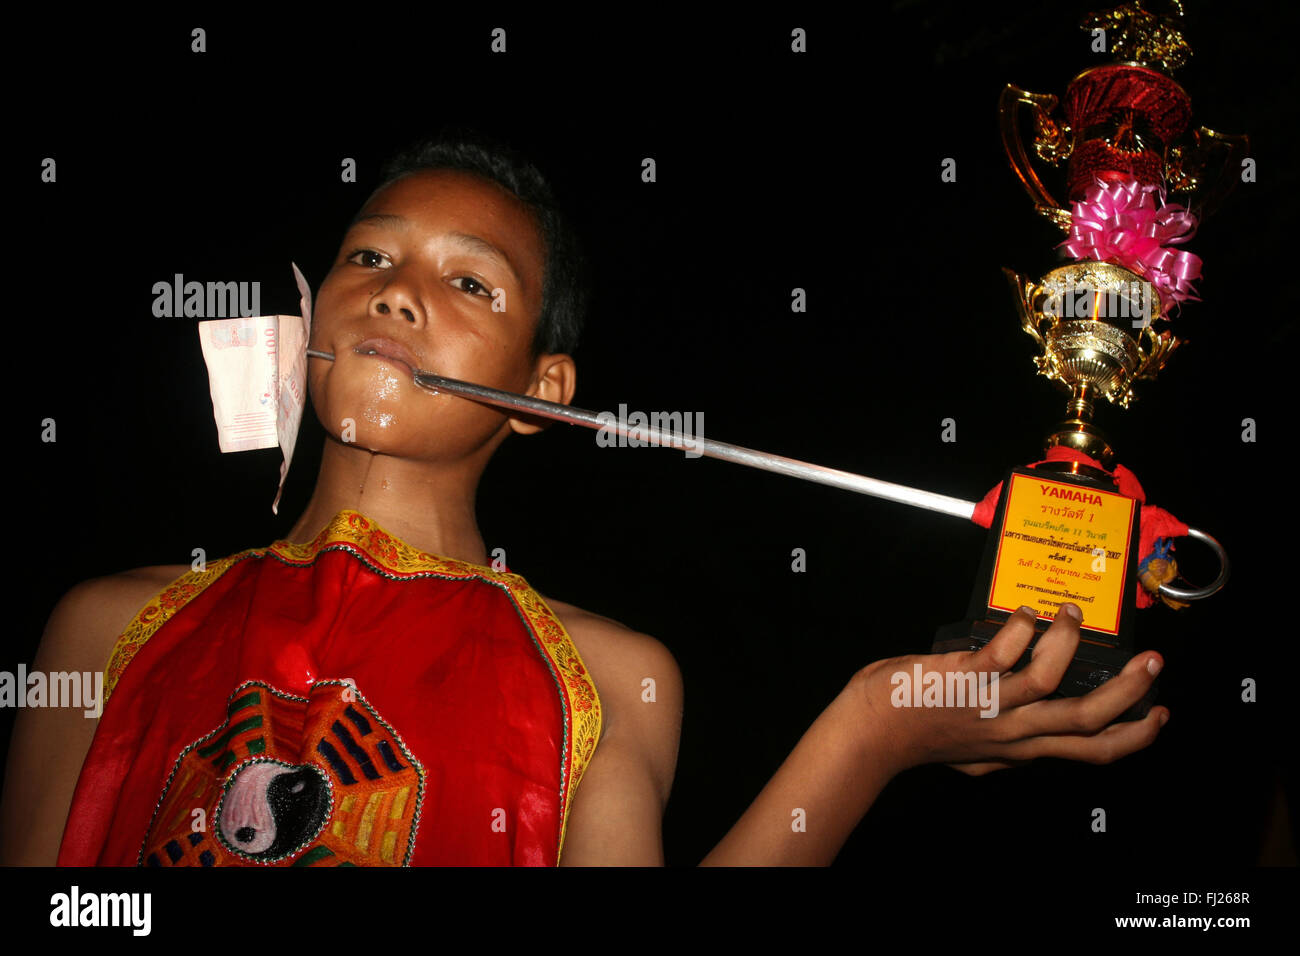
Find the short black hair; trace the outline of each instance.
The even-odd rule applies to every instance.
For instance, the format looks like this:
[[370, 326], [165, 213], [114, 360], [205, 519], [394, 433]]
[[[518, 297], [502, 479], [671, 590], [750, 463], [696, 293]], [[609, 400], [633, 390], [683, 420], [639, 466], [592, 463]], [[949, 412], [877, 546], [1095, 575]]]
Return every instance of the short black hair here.
[[547, 353], [570, 353], [576, 348], [585, 321], [589, 298], [587, 264], [580, 242], [560, 210], [551, 185], [535, 165], [507, 145], [480, 132], [459, 127], [447, 129], [405, 147], [385, 162], [376, 192], [401, 177], [418, 171], [447, 169], [474, 173], [503, 187], [527, 207], [537, 221], [545, 251], [542, 304], [532, 343], [532, 357]]

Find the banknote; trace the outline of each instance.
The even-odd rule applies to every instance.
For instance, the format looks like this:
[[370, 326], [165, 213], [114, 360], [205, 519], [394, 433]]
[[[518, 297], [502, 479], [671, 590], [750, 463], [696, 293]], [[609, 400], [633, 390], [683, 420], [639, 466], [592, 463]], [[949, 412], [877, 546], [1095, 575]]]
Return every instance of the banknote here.
[[220, 450], [224, 453], [276, 447], [279, 443], [277, 435], [277, 411], [280, 393], [279, 374], [279, 315], [233, 318], [200, 322], [198, 326], [202, 348], [209, 375], [210, 390]]
[[312, 301], [310, 287], [295, 263], [292, 268], [300, 294], [301, 316], [277, 315], [203, 321], [197, 325], [208, 374], [219, 445], [223, 453], [278, 447], [283, 451], [279, 480], [271, 511], [276, 514], [291, 461], [306, 400], [306, 350], [309, 339]]

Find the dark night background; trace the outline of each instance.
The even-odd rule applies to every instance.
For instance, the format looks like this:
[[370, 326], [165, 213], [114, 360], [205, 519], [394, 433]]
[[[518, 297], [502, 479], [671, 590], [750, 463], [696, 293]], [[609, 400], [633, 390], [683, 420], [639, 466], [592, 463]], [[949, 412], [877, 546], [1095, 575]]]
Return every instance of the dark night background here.
[[[308, 502], [325, 433], [308, 409], [279, 517], [271, 516], [280, 450], [220, 455], [195, 321], [152, 317], [154, 281], [260, 280], [263, 313], [297, 311], [290, 260], [318, 287], [344, 230], [394, 148], [444, 123], [471, 124], [511, 141], [549, 173], [593, 260], [596, 299], [578, 359], [578, 407], [704, 411], [706, 435], [974, 501], [1012, 465], [1036, 460], [1065, 393], [1035, 374], [1001, 268], [1039, 276], [1055, 265], [1056, 228], [1035, 214], [1000, 150], [995, 103], [1006, 82], [1059, 95], [1077, 72], [1103, 60], [1076, 24], [1092, 4], [897, 2], [852, 25], [795, 11], [724, 20], [617, 19], [538, 25], [505, 16], [437, 14], [426, 23], [277, 23], [173, 14], [100, 34], [59, 35], [60, 55], [86, 69], [77, 85], [9, 104], [23, 137], [7, 151], [23, 208], [10, 302], [34, 308], [44, 331], [5, 384], [22, 487], [11, 515], [11, 553], [21, 558], [2, 669], [30, 660], [51, 607], [77, 581], [145, 565], [187, 562], [196, 546], [212, 559], [282, 537]], [[1193, 97], [1194, 123], [1250, 135], [1259, 170], [1185, 246], [1203, 258], [1205, 275], [1178, 322], [1190, 341], [1128, 412], [1102, 405], [1099, 421], [1154, 503], [1220, 538], [1234, 564], [1222, 594], [1178, 614], [1160, 605], [1139, 615], [1139, 645], [1165, 654], [1161, 701], [1173, 714], [1155, 746], [1108, 767], [1051, 760], [973, 780], [942, 766], [907, 772], [884, 792], [836, 861], [879, 878], [908, 859], [953, 859], [951, 874], [1000, 846], [1131, 883], [1150, 868], [1222, 868], [1296, 860], [1292, 836], [1264, 845], [1283, 786], [1297, 819], [1293, 701], [1295, 613], [1288, 604], [1291, 410], [1284, 402], [1294, 324], [1286, 267], [1296, 214], [1294, 22], [1281, 23], [1280, 4], [1191, 4], [1184, 26], [1195, 56], [1177, 76]], [[936, 628], [964, 616], [986, 533], [972, 523], [663, 449], [598, 450], [589, 431], [556, 426], [540, 437], [508, 440], [480, 487], [481, 530], [539, 591], [620, 620], [665, 642], [685, 673], [686, 709], [678, 773], [664, 826], [668, 864], [693, 865], [721, 838], [856, 669], [884, 656], [927, 651]], [[1189, 541], [1176, 552], [1189, 580], [1212, 577], [1213, 557]], [[789, 53], [791, 27], [808, 29], [809, 53]], [[488, 53], [492, 27], [508, 29], [508, 54]], [[57, 158], [58, 184], [39, 183], [39, 161]], [[339, 182], [341, 158], [357, 159], [360, 183]], [[208, 53], [188, 52], [194, 25], [208, 29]], [[1091, 808], [1107, 808], [1108, 833], [1090, 832]], [[1240, 702], [1243, 677], [1259, 681], [1259, 703]], [[57, 444], [39, 442], [42, 418], [57, 419]], [[807, 289], [808, 313], [790, 313], [793, 287]], [[807, 573], [790, 572], [792, 548], [807, 549]], [[940, 182], [942, 158], [957, 159], [957, 182]], [[658, 182], [640, 182], [644, 156], [656, 158]], [[939, 440], [944, 417], [957, 419], [957, 442]], [[1258, 442], [1242, 443], [1242, 419], [1257, 420]]]

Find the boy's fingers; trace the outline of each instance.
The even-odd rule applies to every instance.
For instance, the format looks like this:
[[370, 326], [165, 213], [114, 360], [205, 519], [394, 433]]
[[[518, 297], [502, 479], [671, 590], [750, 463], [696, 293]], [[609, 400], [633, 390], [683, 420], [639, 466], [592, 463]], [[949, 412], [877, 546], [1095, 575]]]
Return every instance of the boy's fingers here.
[[1004, 710], [1040, 700], [1056, 690], [1078, 646], [1080, 638], [1079, 623], [1065, 609], [1064, 605], [1055, 620], [1039, 639], [1030, 663], [1021, 670], [1003, 678], [1000, 683], [1001, 705]]
[[1143, 720], [1115, 724], [1091, 736], [1072, 735], [1036, 737], [1006, 745], [1004, 756], [1014, 759], [1035, 759], [1041, 757], [1056, 757], [1098, 764], [1106, 764], [1147, 746], [1155, 740], [1169, 711], [1163, 707], [1154, 707]]
[[1033, 637], [1037, 614], [1027, 607], [1023, 607], [1012, 615], [998, 632], [985, 646], [974, 653], [969, 663], [978, 671], [1001, 674], [1009, 670], [1023, 654]]
[[1015, 712], [1020, 737], [1063, 734], [1095, 734], [1103, 729], [1146, 694], [1164, 663], [1156, 652], [1144, 652], [1131, 659], [1120, 673], [1097, 688], [1080, 697], [1037, 701]]

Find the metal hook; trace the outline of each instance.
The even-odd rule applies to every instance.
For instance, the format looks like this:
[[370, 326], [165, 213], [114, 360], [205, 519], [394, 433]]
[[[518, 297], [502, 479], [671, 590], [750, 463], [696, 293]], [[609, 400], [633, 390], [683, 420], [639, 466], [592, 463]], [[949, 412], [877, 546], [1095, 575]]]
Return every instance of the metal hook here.
[[1188, 536], [1202, 541], [1209, 545], [1218, 555], [1221, 565], [1220, 573], [1210, 585], [1197, 589], [1182, 589], [1163, 584], [1158, 589], [1160, 594], [1176, 600], [1187, 601], [1204, 599], [1219, 591], [1226, 583], [1229, 577], [1230, 565], [1225, 550], [1215, 538], [1197, 529], [1188, 527]]

